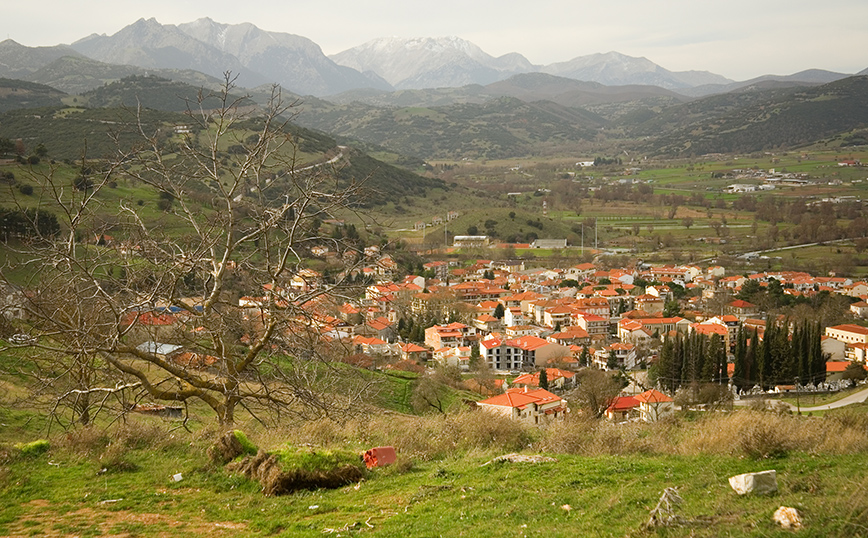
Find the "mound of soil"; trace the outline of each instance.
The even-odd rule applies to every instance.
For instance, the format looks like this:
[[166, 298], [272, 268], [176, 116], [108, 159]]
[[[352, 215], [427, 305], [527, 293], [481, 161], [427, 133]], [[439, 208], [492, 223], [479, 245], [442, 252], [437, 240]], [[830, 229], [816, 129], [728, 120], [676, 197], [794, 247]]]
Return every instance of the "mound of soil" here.
[[263, 486], [263, 493], [267, 496], [288, 494], [301, 490], [312, 490], [322, 488], [334, 489], [361, 480], [364, 476], [364, 472], [361, 468], [349, 464], [325, 471], [297, 469], [286, 471], [282, 469], [278, 457], [261, 450], [254, 456], [248, 456], [237, 462], [230, 463], [227, 467], [230, 471], [239, 472], [249, 479], [258, 481]]

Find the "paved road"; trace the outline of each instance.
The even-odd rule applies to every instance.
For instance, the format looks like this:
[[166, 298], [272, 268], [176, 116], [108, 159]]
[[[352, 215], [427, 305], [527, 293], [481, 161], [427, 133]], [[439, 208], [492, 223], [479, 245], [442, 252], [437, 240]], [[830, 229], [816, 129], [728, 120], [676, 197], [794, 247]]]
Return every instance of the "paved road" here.
[[[801, 406], [801, 412], [823, 411], [843, 407], [855, 403], [865, 402], [868, 398], [868, 387], [867, 387], [836, 401], [828, 404], [812, 407]], [[802, 399], [806, 402], [810, 400], [810, 396], [806, 394]], [[788, 404], [793, 410], [798, 409], [796, 405]]]
[[[835, 409], [857, 403], [868, 401], [868, 386], [863, 389], [831, 403], [809, 407], [802, 405], [801, 408], [802, 413], [808, 413], [814, 411], [827, 411], [830, 409]], [[766, 402], [779, 402], [790, 407], [794, 412], [798, 407], [788, 402], [785, 402], [776, 398], [768, 398]], [[745, 399], [743, 400], [737, 400], [733, 403], [738, 406], [748, 406], [757, 399]], [[810, 393], [801, 393], [801, 400], [806, 403], [811, 402], [811, 397]], [[787, 398], [793, 395], [788, 393]]]

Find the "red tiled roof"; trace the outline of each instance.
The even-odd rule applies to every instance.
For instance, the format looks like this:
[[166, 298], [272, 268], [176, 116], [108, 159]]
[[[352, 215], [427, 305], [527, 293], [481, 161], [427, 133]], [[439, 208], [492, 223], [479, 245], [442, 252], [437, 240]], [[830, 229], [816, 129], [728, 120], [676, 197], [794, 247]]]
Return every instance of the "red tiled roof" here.
[[626, 411], [637, 407], [641, 404], [636, 398], [629, 396], [623, 396], [619, 397], [616, 397], [608, 407], [607, 411], [611, 412]]
[[665, 394], [654, 389], [650, 389], [635, 397], [638, 402], [643, 403], [654, 403], [669, 402], [674, 400]]

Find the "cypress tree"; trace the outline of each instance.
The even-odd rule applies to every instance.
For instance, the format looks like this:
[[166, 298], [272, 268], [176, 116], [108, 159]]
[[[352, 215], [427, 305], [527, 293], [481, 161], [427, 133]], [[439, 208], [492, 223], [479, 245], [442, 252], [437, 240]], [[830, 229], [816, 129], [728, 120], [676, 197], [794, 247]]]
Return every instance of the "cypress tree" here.
[[708, 341], [708, 350], [706, 355], [703, 375], [704, 381], [709, 381], [713, 383], [723, 383], [726, 376], [726, 353], [721, 335], [714, 333]]
[[734, 365], [732, 381], [739, 391], [743, 390], [749, 383], [746, 360], [747, 358], [747, 339], [746, 332], [743, 327], [740, 327], [737, 336], [734, 354]]

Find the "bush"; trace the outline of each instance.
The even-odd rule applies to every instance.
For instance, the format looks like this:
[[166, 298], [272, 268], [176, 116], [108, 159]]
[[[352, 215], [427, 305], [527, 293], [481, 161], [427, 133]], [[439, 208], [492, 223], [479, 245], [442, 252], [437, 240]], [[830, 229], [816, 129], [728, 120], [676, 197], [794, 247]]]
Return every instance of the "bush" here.
[[19, 455], [26, 458], [31, 457], [36, 457], [48, 451], [51, 446], [49, 440], [41, 439], [27, 443], [16, 444], [15, 447], [19, 451]]
[[34, 191], [33, 186], [27, 184], [23, 184], [19, 186], [19, 190], [22, 194], [27, 196], [32, 195]]

